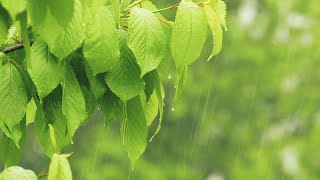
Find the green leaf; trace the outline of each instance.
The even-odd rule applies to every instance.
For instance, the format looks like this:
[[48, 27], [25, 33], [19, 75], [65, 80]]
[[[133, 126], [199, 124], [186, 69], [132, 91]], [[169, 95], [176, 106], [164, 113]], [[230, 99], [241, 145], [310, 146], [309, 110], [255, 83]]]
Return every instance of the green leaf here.
[[21, 167], [16, 166], [12, 166], [4, 170], [0, 175], [0, 180], [33, 180], [37, 180], [37, 177], [33, 171], [24, 169]]
[[164, 97], [165, 97], [163, 88], [157, 71], [155, 70], [146, 75], [146, 80], [147, 84], [151, 84], [151, 85], [153, 88], [155, 93], [156, 93], [158, 105], [159, 111], [159, 123], [156, 131], [152, 137], [151, 137], [150, 141], [154, 140], [153, 139], [157, 134], [160, 131], [163, 118], [163, 101]]
[[37, 108], [36, 104], [33, 98], [32, 98], [27, 105], [26, 112], [26, 125], [33, 123], [35, 120]]
[[133, 0], [120, 0], [121, 8], [121, 10], [123, 10], [127, 8], [129, 6], [132, 1]]
[[119, 22], [120, 18], [120, 10], [121, 12], [120, 0], [111, 0], [112, 4], [112, 7], [114, 15], [116, 18], [116, 22]]
[[27, 11], [29, 16], [31, 20], [32, 25], [36, 27], [36, 28], [45, 22], [47, 17], [47, 12], [49, 11], [47, 7], [47, 3], [49, 3], [45, 0], [40, 0], [42, 1], [36, 0], [27, 0]]
[[178, 70], [177, 74], [177, 78], [175, 84], [176, 91], [175, 94], [175, 101], [182, 95], [183, 91], [186, 81], [187, 75], [187, 71], [188, 67], [185, 67], [180, 70]]
[[[57, 20], [55, 19], [49, 10], [43, 11], [45, 10], [40, 10], [42, 11], [36, 12], [34, 14], [34, 16], [44, 16], [42, 20], [38, 19], [36, 20], [40, 22], [33, 22], [35, 32], [39, 33], [41, 38], [49, 45], [50, 49], [55, 43], [58, 37], [65, 32], [65, 28], [64, 28], [58, 24]], [[36, 11], [39, 10], [39, 7], [32, 7], [35, 8], [31, 11]], [[37, 3], [39, 1], [33, 0], [30, 1], [36, 1], [36, 2], [33, 3]], [[45, 9], [47, 8], [42, 8]]]
[[84, 55], [90, 66], [92, 70], [94, 75], [111, 70], [119, 61], [119, 44], [117, 36], [116, 27], [114, 20], [111, 13], [106, 7], [100, 8], [95, 17], [93, 23], [89, 27], [83, 49]]
[[47, 0], [49, 9], [54, 17], [56, 18], [58, 23], [63, 27], [67, 26], [71, 20], [74, 14], [72, 13], [77, 10], [76, 4], [75, 6], [77, 0], [57, 0], [53, 1], [51, 0]]
[[15, 144], [17, 148], [20, 148], [20, 141], [22, 138], [24, 132], [25, 134], [25, 125], [24, 121], [21, 121], [19, 124], [15, 125], [13, 129], [9, 131], [9, 130], [5, 124], [4, 123], [0, 123], [0, 129], [4, 132], [6, 136], [12, 140]]
[[[69, 132], [67, 130], [67, 120], [62, 111], [62, 89], [60, 85], [58, 88], [57, 88], [45, 98], [44, 98], [42, 106], [37, 111], [35, 125], [36, 136], [43, 148], [45, 153], [48, 157], [52, 157], [54, 151], [59, 152], [62, 148], [70, 143], [71, 139]], [[53, 124], [52, 125], [55, 131], [56, 147], [55, 151], [50, 139], [49, 124]]]
[[32, 79], [36, 86], [37, 91], [40, 98], [41, 99], [42, 99], [55, 89], [62, 80], [64, 73], [63, 64], [59, 62], [57, 58], [52, 54], [50, 52], [45, 42], [39, 39], [37, 40], [36, 40], [31, 49], [31, 56], [30, 60], [28, 64], [28, 71]]
[[94, 76], [92, 71], [88, 64], [86, 62], [85, 64], [85, 68], [86, 74], [90, 84], [91, 89], [95, 96], [97, 100], [98, 99], [105, 93], [106, 89], [106, 85], [104, 79], [100, 76], [98, 75]]
[[139, 69], [135, 62], [135, 58], [132, 52], [128, 47], [126, 43], [125, 36], [125, 32], [121, 31], [119, 31], [120, 41], [120, 63], [116, 66], [108, 73], [106, 75], [105, 79], [108, 86], [114, 94], [116, 94], [121, 100], [126, 101], [134, 97], [139, 95], [139, 93], [143, 91], [144, 87], [144, 81], [140, 78], [140, 74]]
[[15, 20], [17, 15], [25, 10], [26, 6], [26, 0], [2, 0], [1, 5], [2, 3], [2, 5], [9, 13], [13, 20]]
[[109, 125], [116, 116], [120, 111], [120, 107], [119, 103], [120, 99], [114, 94], [109, 90], [100, 98], [99, 104], [104, 116], [104, 121], [106, 129], [107, 127], [108, 129]]
[[135, 55], [136, 59], [141, 71], [141, 77], [147, 73], [157, 68], [164, 56], [164, 42], [162, 39], [164, 35], [163, 29], [157, 17], [150, 11], [146, 9], [134, 7], [131, 12], [129, 21], [128, 38], [128, 45]]
[[158, 113], [158, 105], [159, 105], [156, 92], [155, 90], [151, 95], [149, 99], [149, 100], [146, 101], [144, 109], [147, 122], [147, 125], [150, 126], [156, 117]]
[[16, 146], [14, 141], [5, 135], [3, 137], [1, 141], [0, 148], [0, 156], [1, 160], [5, 165], [10, 166], [19, 164], [20, 159], [22, 155], [23, 150], [22, 145], [24, 144], [25, 138], [24, 140], [25, 134], [24, 132], [24, 135], [22, 136], [22, 140], [20, 143], [19, 142], [20, 148]]
[[196, 4], [192, 2], [188, 2], [184, 0], [182, 0], [177, 11], [175, 22], [175, 26], [173, 27], [171, 43], [171, 47], [172, 55], [175, 61], [177, 67], [180, 69], [190, 64], [200, 57], [201, 52], [203, 48], [207, 35], [207, 21], [204, 13], [202, 9]]
[[123, 144], [127, 151], [133, 168], [134, 164], [138, 158], [142, 155], [146, 147], [147, 143], [148, 127], [146, 121], [144, 112], [141, 101], [139, 97], [136, 97], [126, 102], [125, 108], [124, 111], [124, 116], [121, 121], [121, 135], [123, 140]]
[[63, 154], [59, 155], [60, 154], [54, 154], [51, 161], [50, 165], [49, 170], [48, 180], [72, 180], [72, 174], [71, 169], [69, 163], [67, 159], [68, 155]]
[[213, 40], [213, 49], [209, 58], [207, 59], [209, 60], [214, 56], [218, 54], [221, 51], [222, 47], [223, 34], [221, 25], [220, 25], [218, 17], [215, 11], [209, 6], [204, 5], [203, 8], [205, 13], [207, 17], [209, 26], [212, 32]]
[[[65, 30], [61, 32], [54, 42], [50, 43], [51, 42], [47, 42], [50, 49], [52, 53], [58, 57], [61, 60], [68, 56], [69, 55], [74, 51], [81, 46], [82, 43], [85, 38], [85, 24], [84, 22], [85, 20], [83, 12], [83, 7], [80, 0], [74, 0], [74, 7], [74, 11], [72, 11], [73, 9], [68, 10], [73, 12], [73, 15], [71, 21], [66, 25]], [[60, 0], [62, 5], [66, 0]], [[51, 1], [49, 2], [56, 3], [56, 1], [55, 1]], [[73, 1], [73, 0], [69, 0], [69, 1]]]
[[85, 100], [83, 95], [78, 81], [75, 75], [73, 68], [69, 64], [66, 69], [65, 78], [62, 84], [63, 88], [62, 103], [62, 110], [67, 119], [68, 131], [72, 137], [76, 130], [80, 125], [86, 118], [87, 115], [86, 110]]
[[226, 31], [227, 29], [226, 22], [225, 18], [226, 20], [226, 5], [224, 1], [220, 0], [211, 0], [209, 3], [209, 4], [215, 12], [217, 16], [218, 22], [223, 26]]
[[10, 23], [9, 19], [10, 19], [9, 15], [5, 9], [4, 10], [2, 6], [0, 6], [0, 44], [2, 44], [6, 39], [8, 32], [9, 26], [10, 28]]
[[0, 76], [0, 100], [1, 98], [0, 105], [0, 121], [4, 123], [10, 130], [21, 121], [24, 116], [27, 103], [28, 102], [26, 88], [21, 76], [18, 70], [15, 66], [10, 63], [6, 63], [1, 69]]

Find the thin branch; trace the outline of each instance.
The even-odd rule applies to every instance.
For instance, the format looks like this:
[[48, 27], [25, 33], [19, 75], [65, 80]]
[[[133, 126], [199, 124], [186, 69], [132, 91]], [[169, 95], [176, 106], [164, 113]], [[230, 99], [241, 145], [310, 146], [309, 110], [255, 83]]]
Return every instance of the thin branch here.
[[158, 18], [159, 21], [165, 24], [171, 28], [172, 30], [173, 27], [172, 26], [168, 21]]
[[[8, 47], [3, 50], [0, 51], [0, 53], [8, 54], [9, 53], [19, 50], [24, 48], [24, 45], [21, 43], [17, 43], [19, 44], [16, 44], [12, 46]], [[34, 42], [30, 42], [30, 45], [34, 44], [32, 43]]]
[[173, 5], [172, 6], [161, 9], [154, 11], [153, 12], [153, 13], [157, 13], [167, 10], [173, 9], [178, 7], [179, 5], [179, 3]]
[[130, 9], [130, 8], [135, 6], [143, 2], [145, 0], [138, 0], [134, 2], [125, 9], [124, 12], [125, 12]]

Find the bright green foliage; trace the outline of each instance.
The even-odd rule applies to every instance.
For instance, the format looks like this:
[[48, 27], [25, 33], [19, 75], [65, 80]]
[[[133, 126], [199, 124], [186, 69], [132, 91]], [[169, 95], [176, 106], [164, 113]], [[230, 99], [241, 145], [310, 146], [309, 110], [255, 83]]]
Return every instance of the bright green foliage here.
[[60, 154], [54, 154], [51, 161], [49, 169], [49, 173], [48, 180], [72, 180], [72, 174], [71, 170], [67, 157], [69, 157], [69, 155], [64, 154], [58, 155]]
[[26, 125], [33, 123], [35, 119], [36, 115], [37, 107], [33, 98], [32, 98], [27, 105], [26, 112]]
[[131, 0], [120, 0], [121, 8], [121, 10], [123, 10], [129, 6], [129, 4], [133, 1]]
[[50, 52], [48, 47], [45, 42], [39, 39], [33, 44], [33, 45], [31, 49], [31, 58], [29, 63], [28, 64], [28, 71], [32, 79], [36, 86], [39, 97], [42, 99], [55, 89], [62, 80], [62, 79], [64, 75], [64, 68], [62, 63], [60, 63], [58, 59], [51, 53]]
[[85, 119], [87, 115], [86, 112], [85, 104], [85, 100], [83, 94], [82, 94], [80, 86], [76, 77], [73, 69], [71, 66], [67, 66], [64, 80], [62, 84], [63, 89], [62, 102], [62, 110], [67, 119], [68, 131], [72, 137], [75, 131]]
[[227, 30], [226, 19], [225, 21], [226, 15], [226, 5], [224, 1], [220, 0], [212, 0], [209, 2], [209, 6], [212, 7], [212, 8], [215, 12], [217, 16], [218, 22], [223, 26], [225, 30]]
[[133, 167], [135, 162], [140, 156], [144, 151], [146, 147], [146, 143], [148, 132], [148, 128], [146, 120], [141, 101], [139, 97], [136, 97], [126, 102], [124, 109], [124, 113], [121, 122], [121, 135], [123, 140], [123, 144], [127, 150], [128, 152], [129, 157], [132, 163], [132, 169]]
[[175, 23], [172, 33], [171, 46], [172, 55], [175, 61], [177, 68], [181, 69], [182, 68], [190, 64], [200, 57], [201, 52], [205, 42], [207, 33], [207, 21], [204, 13], [202, 9], [196, 4], [192, 2], [189, 2], [182, 0], [177, 11]]
[[210, 59], [221, 51], [222, 45], [222, 28], [219, 22], [216, 12], [209, 6], [204, 6], [203, 8], [208, 20], [208, 23], [212, 32], [213, 38], [213, 45], [214, 47], [208, 60]]
[[24, 169], [20, 167], [16, 166], [12, 166], [4, 170], [0, 175], [0, 180], [19, 180], [17, 179], [24, 180], [37, 180], [37, 177], [33, 171]]
[[58, 23], [62, 26], [64, 26], [68, 25], [72, 18], [73, 14], [74, 11], [78, 11], [75, 9], [80, 8], [75, 5], [77, 0], [54, 0], [56, 1], [44, 0], [47, 1], [49, 9], [54, 17], [57, 19]]
[[9, 25], [9, 15], [0, 5], [0, 43], [2, 43], [5, 39], [6, 35], [7, 36], [10, 23]]
[[138, 67], [135, 62], [135, 58], [132, 52], [127, 45], [125, 32], [121, 31], [120, 32], [120, 63], [116, 66], [108, 73], [106, 75], [106, 82], [112, 92], [122, 99], [124, 101], [126, 101], [138, 95], [144, 88], [144, 83], [142, 79], [140, 77], [140, 73]]
[[94, 76], [92, 71], [88, 64], [86, 62], [85, 67], [85, 69], [89, 83], [90, 83], [91, 90], [92, 90], [96, 98], [98, 99], [103, 95], [106, 90], [106, 85], [104, 80], [103, 77], [99, 76]]
[[[4, 134], [1, 141], [0, 152], [0, 156], [1, 160], [4, 164], [9, 166], [14, 165], [18, 165], [21, 156], [23, 151], [22, 147], [19, 148], [14, 141], [5, 135]], [[22, 138], [19, 144], [19, 146], [23, 144], [25, 140], [24, 137], [25, 135], [24, 130], [20, 130], [20, 135]], [[12, 132], [11, 138], [14, 138], [15, 134], [19, 134], [18, 133], [15, 129], [14, 132]], [[23, 135], [22, 133], [23, 131]]]
[[120, 107], [120, 99], [109, 90], [101, 97], [100, 102], [100, 106], [104, 116], [104, 119], [105, 127], [108, 128], [111, 122], [116, 116], [118, 114], [121, 112]]
[[116, 22], [119, 22], [120, 20], [121, 7], [120, 0], [111, 0], [112, 4], [112, 6], [115, 18], [116, 18]]
[[155, 15], [147, 9], [139, 8], [136, 7], [132, 9], [131, 15], [129, 20], [128, 39], [128, 45], [135, 55], [136, 59], [141, 71], [141, 77], [148, 72], [157, 68], [163, 58], [164, 54], [164, 42], [162, 38], [164, 34], [162, 27], [159, 21]]
[[129, 155], [132, 165], [139, 158], [146, 148], [149, 128], [157, 117], [159, 117], [158, 125], [151, 137], [151, 141], [160, 130], [163, 117], [164, 105], [164, 91], [160, 77], [169, 76], [167, 71], [170, 67], [171, 53], [178, 71], [176, 93], [180, 94], [185, 78], [187, 66], [199, 58], [207, 37], [208, 21], [214, 36], [214, 55], [221, 50], [222, 34], [221, 26], [225, 26], [225, 4], [221, 1], [195, 3], [183, 0], [179, 5], [176, 16], [175, 22], [169, 21], [160, 13], [165, 10], [175, 9], [177, 5], [159, 10], [151, 1], [109, 0], [1, 0], [0, 9], [0, 124], [2, 136], [0, 150], [1, 161], [7, 165], [17, 164], [25, 144], [26, 126], [32, 124], [37, 139], [46, 155], [52, 159], [49, 171], [49, 180], [58, 179], [68, 180], [72, 178], [71, 170], [67, 160], [67, 155], [59, 155], [63, 148], [69, 144], [77, 129], [82, 125], [97, 111], [102, 111], [104, 118], [104, 122], [106, 129], [114, 119], [120, 119], [120, 127], [123, 144]]
[[[85, 37], [85, 23], [84, 12], [83, 10], [84, 8], [81, 3], [80, 0], [75, 0], [75, 3], [73, 15], [71, 21], [66, 25], [65, 30], [60, 33], [56, 40], [51, 43], [52, 42], [48, 42], [48, 45], [53, 54], [54, 54], [61, 60], [69, 55], [78, 48], [79, 48]], [[58, 3], [55, 1], [49, 1], [55, 4]], [[66, 1], [64, 0], [60, 0], [58, 1], [64, 2]], [[73, 8], [69, 9], [67, 11], [71, 11]], [[71, 3], [74, 0], [70, 0]]]
[[2, 0], [1, 3], [6, 10], [7, 8], [7, 10], [11, 16], [13, 18], [11, 19], [16, 19], [16, 18], [18, 14], [23, 12], [25, 10], [26, 6], [26, 0]]
[[92, 23], [89, 27], [83, 49], [84, 55], [90, 66], [92, 70], [94, 75], [111, 70], [119, 61], [119, 42], [117, 38], [117, 35], [115, 27], [115, 22], [110, 11], [107, 8], [103, 7], [98, 10], [98, 11]]
[[26, 110], [27, 101], [27, 97], [26, 88], [21, 75], [16, 67], [10, 63], [4, 65], [1, 69], [0, 76], [0, 100], [1, 98], [0, 105], [0, 122], [4, 123], [8, 128], [11, 131], [22, 119]]
[[209, 58], [207, 59], [209, 60], [214, 56], [218, 54], [221, 51], [222, 47], [223, 35], [222, 28], [223, 26], [225, 30], [227, 30], [226, 21], [225, 22], [226, 12], [226, 7], [225, 3], [221, 0], [211, 0], [208, 5], [203, 5], [203, 9], [207, 17], [209, 26], [212, 32], [213, 40], [213, 49]]

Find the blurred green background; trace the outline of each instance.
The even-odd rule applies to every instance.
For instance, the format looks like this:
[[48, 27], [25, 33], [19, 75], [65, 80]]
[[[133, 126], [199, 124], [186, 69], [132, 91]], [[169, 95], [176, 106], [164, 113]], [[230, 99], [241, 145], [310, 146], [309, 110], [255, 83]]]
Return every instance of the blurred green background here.
[[[211, 61], [206, 61], [212, 45], [209, 40], [203, 53], [203, 57], [189, 68], [188, 75], [183, 95], [173, 106], [174, 86], [174, 69], [160, 69], [166, 90], [165, 115], [160, 133], [148, 146], [143, 156], [136, 164], [134, 171], [131, 171], [129, 160], [121, 142], [116, 121], [107, 131], [103, 125], [102, 115], [98, 112], [92, 120], [77, 132], [72, 145], [64, 149], [65, 152], [75, 152], [69, 159], [75, 179], [93, 180], [112, 179], [177, 179], [204, 180], [293, 179], [320, 179], [320, 41], [320, 0], [228, 0], [226, 2], [228, 10], [227, 19], [228, 31], [224, 33], [223, 51]], [[39, 173], [49, 162], [36, 142], [29, 136], [30, 145], [26, 149], [21, 165]], [[159, 9], [178, 2], [170, 0], [153, 1]], [[169, 20], [173, 20], [175, 10], [163, 13]], [[151, 136], [157, 125], [156, 121], [150, 131]]]

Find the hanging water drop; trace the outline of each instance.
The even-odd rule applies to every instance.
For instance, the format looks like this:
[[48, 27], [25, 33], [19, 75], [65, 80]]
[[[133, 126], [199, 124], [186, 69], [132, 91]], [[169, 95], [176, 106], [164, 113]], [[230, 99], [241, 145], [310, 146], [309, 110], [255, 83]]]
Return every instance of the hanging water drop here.
[[71, 142], [72, 146], [74, 144], [72, 139]]
[[168, 76], [168, 79], [171, 79], [172, 77], [170, 73]]
[[174, 111], [176, 109], [174, 107], [170, 110]]

